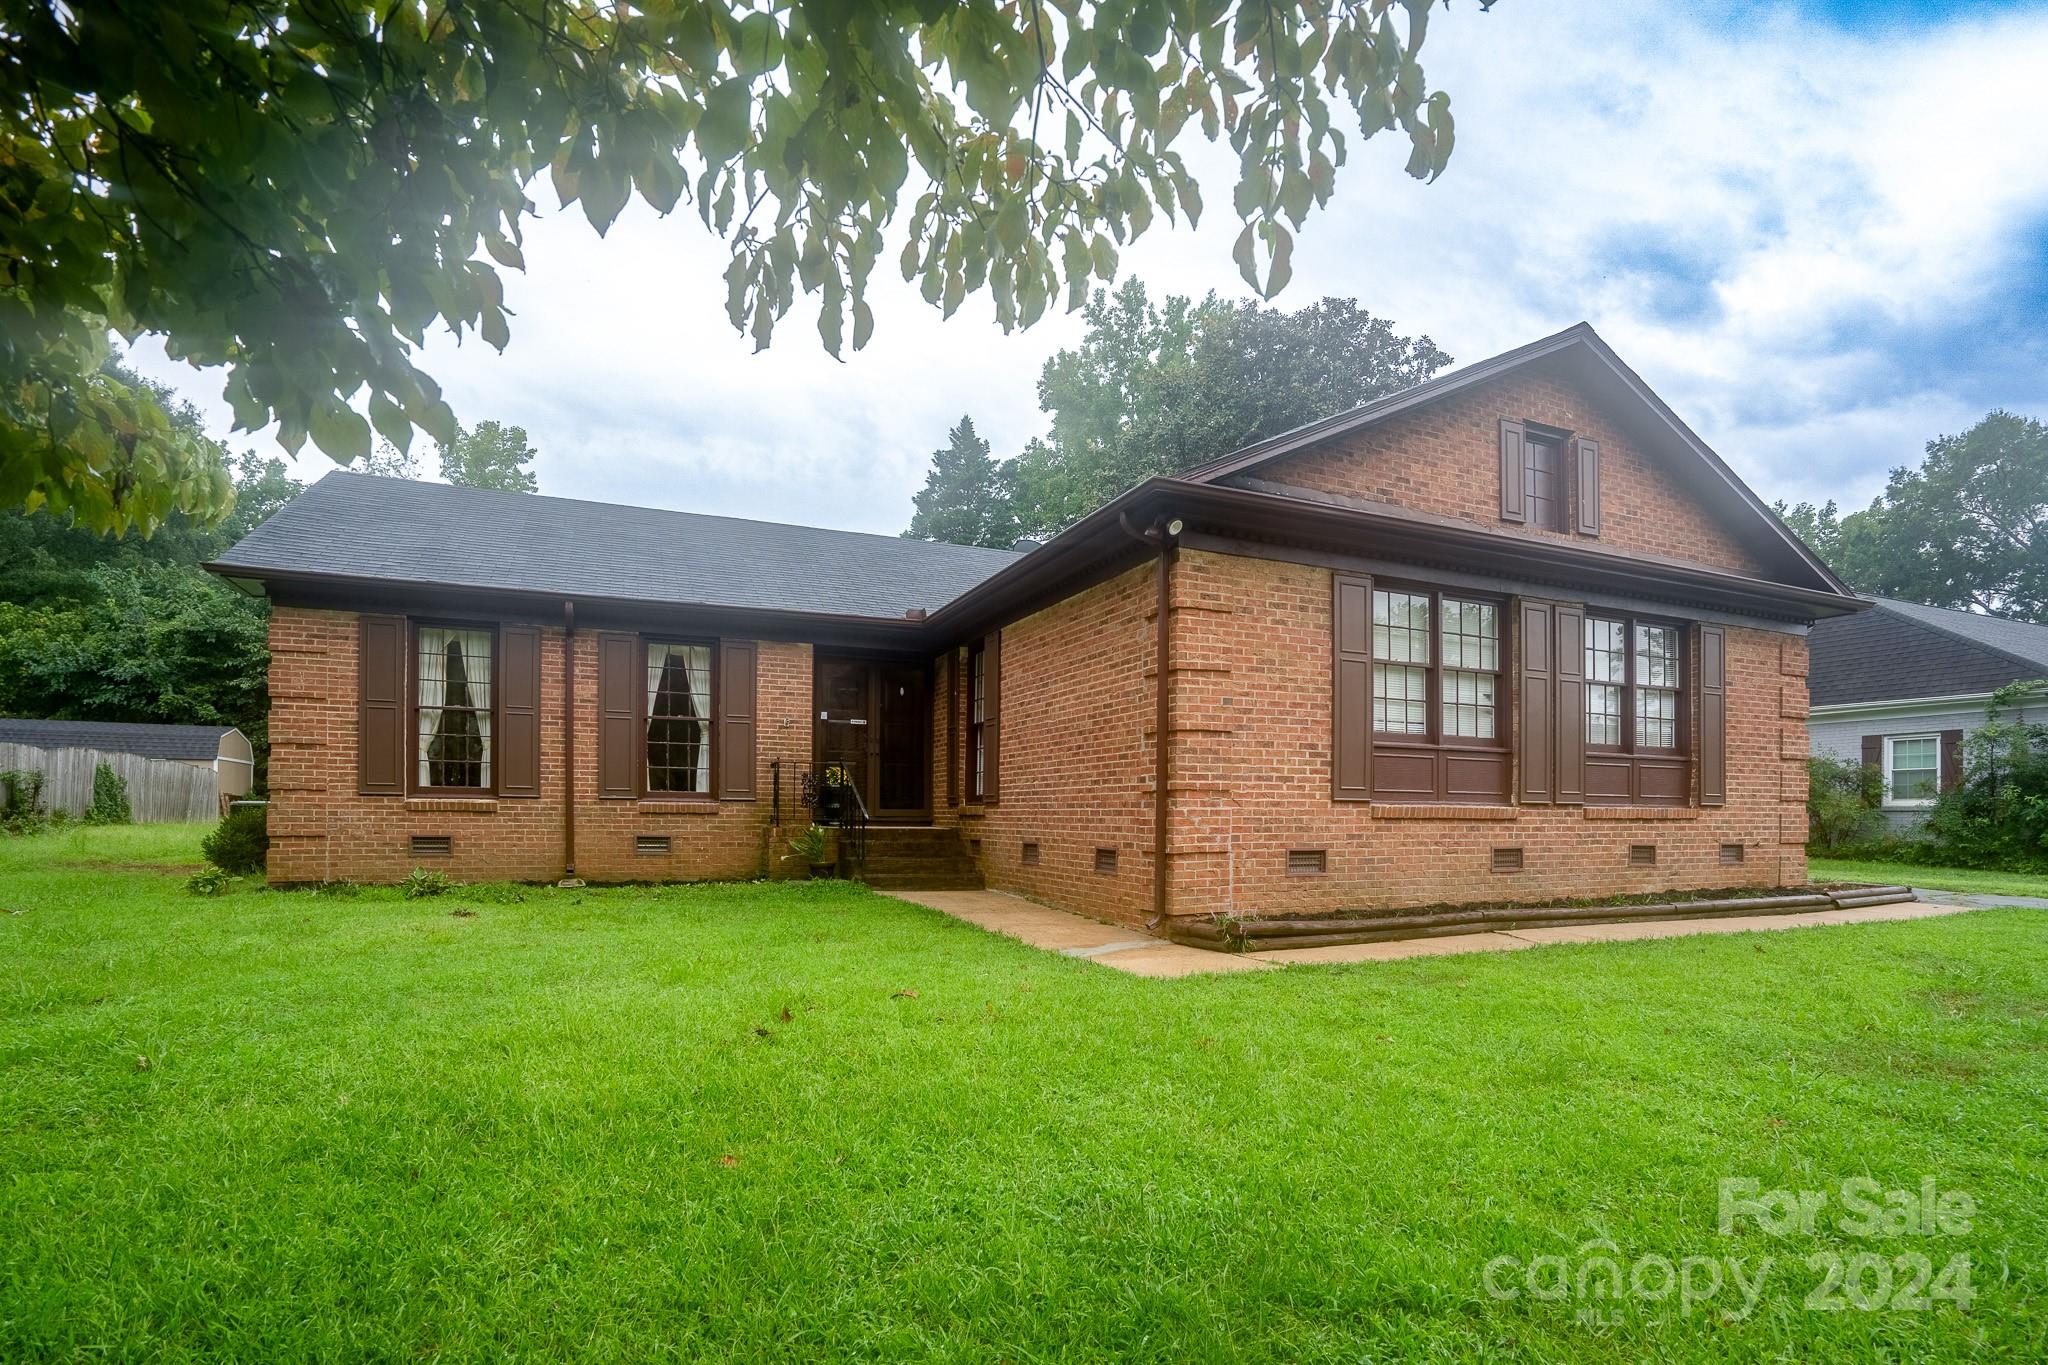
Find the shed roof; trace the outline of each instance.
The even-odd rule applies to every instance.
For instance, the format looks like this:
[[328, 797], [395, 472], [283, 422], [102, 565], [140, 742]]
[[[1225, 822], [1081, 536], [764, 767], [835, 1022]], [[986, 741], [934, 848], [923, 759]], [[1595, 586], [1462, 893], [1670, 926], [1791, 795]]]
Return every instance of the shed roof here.
[[87, 749], [165, 759], [209, 761], [218, 756], [221, 737], [234, 732], [234, 727], [143, 723], [57, 720], [23, 718], [0, 718], [0, 741], [47, 749]]

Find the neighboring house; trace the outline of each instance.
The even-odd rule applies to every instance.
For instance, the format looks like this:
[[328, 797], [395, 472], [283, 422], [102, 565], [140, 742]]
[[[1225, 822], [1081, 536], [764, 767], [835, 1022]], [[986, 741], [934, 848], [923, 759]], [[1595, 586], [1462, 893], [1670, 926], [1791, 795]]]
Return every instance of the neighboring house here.
[[837, 769], [862, 796], [877, 877], [932, 869], [1130, 923], [1232, 910], [1274, 913], [1803, 882], [1807, 628], [1862, 606], [1587, 326], [1581, 326], [1122, 495], [1039, 548], [1019, 553], [333, 473], [210, 566], [272, 601], [270, 879], [392, 881], [428, 858], [458, 877], [623, 880], [756, 876], [777, 866], [771, 831], [808, 820], [796, 797], [805, 774]]
[[[247, 794], [253, 785], [254, 755], [250, 741], [236, 728], [222, 726], [0, 718], [0, 769], [42, 770], [47, 778], [44, 800], [49, 807], [81, 815], [90, 804], [92, 770], [103, 760], [128, 781], [135, 818], [140, 821], [200, 820], [217, 815], [227, 799]], [[207, 780], [197, 779], [194, 770], [204, 770]]]
[[[1883, 809], [1894, 827], [1909, 828], [1921, 821], [1939, 793], [1961, 780], [1964, 737], [1984, 724], [1990, 694], [2010, 682], [2048, 678], [2048, 627], [1876, 597], [1869, 612], [1819, 623], [1811, 636], [1812, 753], [1880, 767], [1885, 779]], [[2048, 703], [2036, 703], [2027, 711], [2010, 713], [2007, 718], [2048, 721]]]

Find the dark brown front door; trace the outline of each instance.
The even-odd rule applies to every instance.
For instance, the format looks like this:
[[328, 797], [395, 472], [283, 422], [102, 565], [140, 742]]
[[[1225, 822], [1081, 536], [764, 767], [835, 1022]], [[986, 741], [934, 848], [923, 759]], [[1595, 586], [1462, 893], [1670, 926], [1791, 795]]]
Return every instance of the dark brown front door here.
[[821, 775], [834, 768], [859, 791], [872, 819], [882, 821], [915, 821], [929, 819], [930, 727], [928, 669], [921, 663], [901, 663], [866, 659], [820, 657], [815, 674], [816, 723], [814, 760]]

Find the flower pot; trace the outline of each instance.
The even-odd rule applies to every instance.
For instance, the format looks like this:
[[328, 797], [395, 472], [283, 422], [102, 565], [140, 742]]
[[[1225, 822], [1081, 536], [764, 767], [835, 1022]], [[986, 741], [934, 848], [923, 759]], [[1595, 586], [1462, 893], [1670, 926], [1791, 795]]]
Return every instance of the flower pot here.
[[809, 876], [813, 879], [830, 879], [834, 874], [835, 870], [834, 865], [828, 862], [812, 863], [808, 865]]

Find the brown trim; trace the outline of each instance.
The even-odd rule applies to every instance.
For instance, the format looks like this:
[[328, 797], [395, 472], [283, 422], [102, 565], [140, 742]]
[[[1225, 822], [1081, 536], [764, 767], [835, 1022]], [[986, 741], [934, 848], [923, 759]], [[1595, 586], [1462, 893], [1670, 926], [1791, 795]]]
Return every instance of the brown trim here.
[[1960, 729], [1946, 729], [1939, 732], [1938, 759], [1938, 791], [1946, 792], [1955, 790], [1961, 786], [1964, 762], [1963, 747], [1964, 731]]
[[1332, 572], [1332, 799], [1339, 801], [1370, 801], [1372, 793], [1371, 652], [1370, 634], [1372, 577], [1362, 574]]
[[1702, 806], [1718, 806], [1726, 804], [1726, 728], [1727, 722], [1725, 633], [1721, 627], [1703, 625], [1697, 628], [1698, 643], [1697, 658], [1700, 722], [1698, 732], [1698, 769], [1699, 801]]
[[1572, 524], [1577, 534], [1592, 537], [1600, 536], [1601, 520], [1601, 472], [1599, 443], [1590, 437], [1578, 436], [1571, 441]]
[[1516, 801], [1526, 805], [1548, 805], [1554, 801], [1554, 729], [1557, 713], [1555, 686], [1557, 647], [1554, 612], [1551, 603], [1524, 598], [1516, 600], [1514, 609], [1517, 628], [1518, 702], [1522, 715], [1515, 781]]
[[575, 739], [576, 726], [575, 699], [575, 610], [573, 600], [563, 602], [562, 680], [563, 708], [563, 791], [565, 863], [564, 880], [574, 880], [576, 857], [576, 762]]
[[1556, 648], [1553, 683], [1556, 703], [1553, 715], [1552, 736], [1555, 758], [1554, 802], [1562, 807], [1585, 804], [1585, 679], [1583, 647], [1585, 608], [1576, 603], [1556, 603], [1552, 608]]
[[1500, 522], [1512, 524], [1524, 523], [1527, 518], [1526, 487], [1526, 431], [1521, 420], [1503, 417], [1499, 421], [1499, 489], [1498, 514]]
[[712, 789], [721, 801], [747, 802], [757, 800], [758, 686], [758, 649], [753, 640], [720, 640], [713, 650], [713, 780]]
[[521, 624], [503, 624], [498, 629], [499, 670], [495, 679], [498, 739], [497, 795], [508, 798], [539, 798], [542, 756], [541, 729], [541, 633], [538, 627]]
[[[1580, 626], [1596, 621], [1621, 624], [1624, 674], [1621, 690], [1622, 739], [1619, 745], [1584, 744], [1587, 804], [1686, 806], [1692, 803], [1692, 771], [1694, 764], [1692, 707], [1695, 695], [1693, 632], [1685, 621], [1639, 613], [1586, 609]], [[1648, 747], [1638, 744], [1639, 716], [1638, 711], [1635, 632], [1642, 625], [1673, 630], [1678, 650], [1677, 680], [1676, 695], [1673, 720], [1673, 745]], [[1626, 769], [1627, 794], [1602, 789], [1594, 780], [1596, 772]], [[1647, 790], [1660, 775], [1670, 790], [1663, 796]], [[1585, 688], [1613, 685], [1586, 677]]]
[[[502, 652], [499, 639], [501, 623], [453, 618], [407, 618], [405, 791], [410, 795], [425, 797], [474, 797], [499, 795], [500, 763], [502, 732]], [[422, 629], [476, 630], [488, 633], [492, 652], [491, 715], [492, 725], [486, 760], [492, 781], [480, 787], [440, 787], [417, 784], [419, 764], [418, 744], [420, 704], [418, 698], [419, 664], [418, 633]]]
[[[1512, 695], [1512, 601], [1493, 594], [1440, 586], [1426, 581], [1378, 577], [1371, 580], [1369, 592], [1400, 592], [1426, 596], [1430, 602], [1429, 649], [1425, 701], [1426, 731], [1421, 735], [1371, 728], [1371, 693], [1368, 689], [1366, 718], [1372, 746], [1372, 798], [1381, 801], [1496, 804], [1510, 800], [1512, 759], [1515, 747]], [[1451, 736], [1443, 734], [1443, 604], [1446, 599], [1494, 607], [1496, 615], [1496, 669], [1460, 669], [1451, 671], [1490, 674], [1495, 680], [1493, 708], [1496, 732], [1492, 738]], [[1432, 776], [1430, 791], [1390, 786], [1390, 775], [1403, 760], [1419, 760], [1428, 755]], [[1471, 769], [1478, 763], [1491, 763], [1495, 778], [1485, 791], [1454, 792], [1454, 769]], [[1376, 659], [1368, 636], [1365, 653], [1370, 665], [1395, 662]]]
[[645, 666], [640, 656], [638, 636], [617, 632], [599, 632], [596, 636], [597, 664], [597, 797], [601, 800], [631, 800], [639, 796], [640, 780], [633, 774], [638, 752], [633, 730], [641, 707], [634, 699], [644, 686], [644, 677], [634, 676]]
[[1156, 631], [1154, 816], [1152, 881], [1153, 925], [1164, 922], [1168, 914], [1169, 896], [1168, 864], [1169, 850], [1171, 754], [1170, 704], [1171, 654], [1171, 574], [1178, 552], [1161, 530], [1157, 566]]
[[956, 647], [948, 650], [944, 656], [946, 676], [945, 698], [946, 712], [946, 799], [949, 808], [958, 808], [961, 798], [960, 746], [961, 708], [961, 651]]
[[1000, 803], [1002, 721], [1001, 716], [1001, 670], [1002, 632], [998, 629], [986, 637], [985, 648], [984, 764], [981, 804], [989, 807]]

